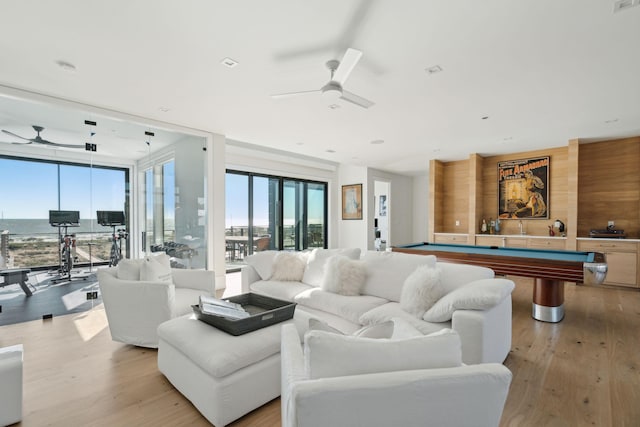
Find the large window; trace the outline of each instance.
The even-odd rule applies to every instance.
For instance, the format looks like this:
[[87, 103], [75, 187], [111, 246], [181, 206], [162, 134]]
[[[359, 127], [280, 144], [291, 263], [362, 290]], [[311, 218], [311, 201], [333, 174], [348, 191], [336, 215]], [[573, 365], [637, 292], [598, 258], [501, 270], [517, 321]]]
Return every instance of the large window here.
[[315, 247], [326, 247], [327, 201], [327, 183], [248, 173], [237, 171], [226, 171], [226, 240], [227, 262], [231, 264], [242, 263], [244, 257], [258, 251], [269, 250], [300, 250]]
[[[0, 229], [8, 238], [5, 249], [6, 253], [0, 254], [8, 267], [52, 267], [59, 263], [59, 240], [62, 233], [74, 234], [79, 264], [89, 263], [89, 252], [95, 262], [108, 261], [109, 256], [111, 229], [98, 225], [96, 218], [96, 210], [124, 211], [128, 219], [128, 170], [98, 166], [0, 156], [0, 213]], [[49, 210], [61, 210], [80, 211], [80, 223], [78, 227], [58, 228], [49, 224]], [[123, 251], [127, 253], [127, 245], [123, 245]]]

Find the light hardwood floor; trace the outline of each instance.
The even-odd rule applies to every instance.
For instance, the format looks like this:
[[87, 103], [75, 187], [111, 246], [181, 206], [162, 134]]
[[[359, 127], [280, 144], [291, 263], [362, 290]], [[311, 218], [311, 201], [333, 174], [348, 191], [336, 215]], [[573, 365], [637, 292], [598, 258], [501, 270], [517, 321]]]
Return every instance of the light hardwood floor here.
[[[513, 379], [501, 426], [640, 426], [640, 291], [566, 285], [566, 318], [558, 324], [536, 322], [531, 317], [531, 279], [516, 279], [517, 287], [513, 294], [513, 337], [512, 350], [505, 363], [513, 372]], [[104, 312], [100, 306], [89, 312], [58, 317], [50, 321], [37, 321], [0, 327], [0, 347], [23, 342], [25, 347], [24, 362], [24, 419], [20, 426], [204, 426], [209, 424], [181, 394], [177, 392], [157, 369], [157, 351], [111, 342]], [[277, 399], [231, 424], [236, 427], [245, 426], [268, 427], [280, 425], [279, 400]]]

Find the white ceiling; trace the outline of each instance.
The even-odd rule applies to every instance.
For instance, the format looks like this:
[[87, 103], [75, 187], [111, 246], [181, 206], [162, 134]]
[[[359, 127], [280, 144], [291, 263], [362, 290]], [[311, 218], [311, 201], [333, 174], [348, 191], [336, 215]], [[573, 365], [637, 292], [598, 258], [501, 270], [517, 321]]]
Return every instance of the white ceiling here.
[[[27, 0], [3, 0], [0, 33], [0, 84], [224, 135], [232, 139], [345, 163], [364, 165], [399, 173], [424, 173], [431, 158], [450, 160], [467, 158], [470, 153], [490, 155], [566, 145], [569, 139], [599, 140], [640, 134], [640, 6], [614, 13], [613, 0], [464, 1], [438, 0], [309, 1], [289, 0], [186, 0], [181, 2], [166, 0], [69, 0], [62, 2]], [[341, 58], [348, 46], [363, 51], [363, 56], [346, 83], [344, 88], [376, 103], [368, 110], [341, 101], [339, 109], [329, 109], [327, 100], [319, 95], [273, 100], [269, 94], [318, 89], [330, 79], [324, 62]], [[0, 104], [0, 124], [26, 134], [38, 118], [22, 116]], [[228, 56], [240, 64], [230, 70], [219, 63]], [[75, 72], [66, 71], [55, 63], [63, 60], [76, 66]], [[430, 75], [424, 69], [438, 64], [444, 70]], [[373, 140], [385, 140], [384, 144], [371, 145]], [[54, 117], [46, 126], [56, 128]]]

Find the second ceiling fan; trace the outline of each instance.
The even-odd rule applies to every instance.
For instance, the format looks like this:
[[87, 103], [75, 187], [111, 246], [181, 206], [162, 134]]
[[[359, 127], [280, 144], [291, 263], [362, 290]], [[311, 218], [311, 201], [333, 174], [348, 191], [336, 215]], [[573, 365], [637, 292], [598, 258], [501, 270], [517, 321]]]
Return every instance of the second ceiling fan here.
[[341, 99], [347, 101], [364, 108], [368, 108], [374, 105], [373, 102], [343, 89], [344, 84], [360, 59], [362, 55], [361, 51], [349, 47], [341, 61], [335, 60], [330, 60], [325, 64], [330, 71], [331, 76], [329, 82], [319, 89], [315, 90], [294, 92], [271, 95], [274, 99], [303, 95], [320, 93], [325, 96], [335, 99]]
[[7, 134], [20, 139], [24, 140], [29, 142], [20, 143], [14, 142], [14, 144], [28, 144], [37, 143], [54, 147], [77, 148], [85, 148], [85, 145], [63, 144], [57, 143], [49, 141], [44, 139], [40, 136], [40, 132], [45, 129], [41, 126], [32, 125], [33, 129], [36, 131], [37, 135], [33, 138], [27, 138], [16, 134], [7, 130], [2, 130], [3, 133]]

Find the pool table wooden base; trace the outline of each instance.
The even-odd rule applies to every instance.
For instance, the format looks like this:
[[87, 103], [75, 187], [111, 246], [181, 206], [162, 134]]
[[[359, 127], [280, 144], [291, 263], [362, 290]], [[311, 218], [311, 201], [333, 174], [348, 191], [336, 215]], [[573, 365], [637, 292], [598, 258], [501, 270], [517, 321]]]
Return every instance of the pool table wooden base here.
[[532, 312], [532, 317], [537, 320], [554, 323], [560, 322], [564, 316], [564, 281], [539, 278], [534, 278]]

